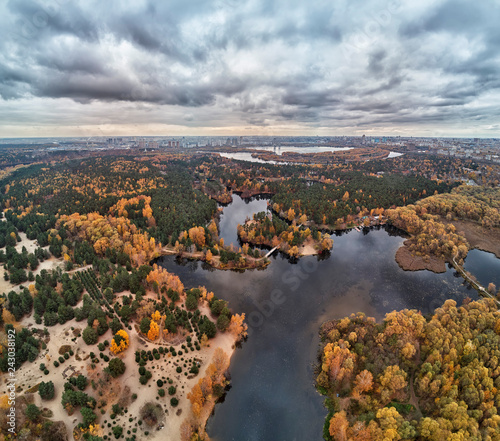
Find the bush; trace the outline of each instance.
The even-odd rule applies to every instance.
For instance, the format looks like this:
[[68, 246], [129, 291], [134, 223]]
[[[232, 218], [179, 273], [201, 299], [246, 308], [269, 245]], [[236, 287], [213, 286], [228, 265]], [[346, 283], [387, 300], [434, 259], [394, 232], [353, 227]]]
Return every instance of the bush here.
[[120, 426], [114, 426], [112, 430], [114, 435], [116, 439], [118, 439], [122, 436], [123, 430], [124, 429]]
[[220, 315], [217, 320], [217, 329], [222, 332], [224, 332], [228, 327], [230, 323], [230, 320], [228, 316], [226, 315]]
[[163, 382], [160, 378], [158, 381], [157, 379], [157, 385], [160, 389], [163, 385]]
[[140, 325], [140, 329], [141, 333], [147, 335], [148, 332], [150, 328], [150, 324], [151, 320], [149, 317], [145, 317], [141, 320]]
[[179, 401], [177, 398], [173, 397], [172, 399], [171, 397], [170, 404], [173, 406], [171, 407], [176, 407], [178, 405]]
[[59, 363], [56, 359], [53, 363], [56, 368], [59, 366]]
[[82, 415], [83, 419], [83, 424], [85, 427], [89, 427], [90, 425], [94, 423], [97, 418], [97, 416], [90, 408], [86, 407], [82, 407], [80, 411]]
[[217, 316], [220, 315], [223, 310], [227, 305], [227, 304], [228, 303], [223, 300], [213, 300], [210, 305], [211, 313]]
[[165, 390], [162, 388], [161, 387], [158, 391], [158, 395], [161, 397], [164, 397], [165, 395]]
[[191, 311], [196, 309], [198, 306], [198, 300], [195, 296], [191, 295], [187, 295], [185, 305], [186, 309], [191, 310]]
[[182, 371], [182, 369], [179, 365], [176, 369], [177, 374], [178, 373], [181, 373]]
[[28, 419], [33, 422], [37, 420], [41, 413], [41, 410], [34, 404], [29, 404], [25, 410], [25, 414]]
[[48, 381], [50, 382], [41, 382], [39, 385], [38, 391], [41, 398], [41, 399], [45, 400], [49, 400], [53, 398], [55, 394], [54, 385], [52, 381]]
[[126, 368], [126, 367], [125, 363], [120, 359], [118, 358], [114, 358], [109, 361], [109, 365], [108, 366], [110, 374], [115, 378], [121, 375], [125, 372]]
[[199, 328], [201, 334], [205, 334], [209, 339], [215, 337], [217, 330], [216, 332], [216, 327], [214, 323], [210, 320], [207, 318], [205, 318]]
[[176, 392], [176, 387], [172, 386], [171, 385], [168, 389], [169, 396], [170, 395], [174, 395]]
[[84, 341], [87, 345], [91, 345], [96, 344], [98, 340], [98, 336], [96, 331], [92, 328], [90, 327], [86, 327], [84, 331], [82, 336]]

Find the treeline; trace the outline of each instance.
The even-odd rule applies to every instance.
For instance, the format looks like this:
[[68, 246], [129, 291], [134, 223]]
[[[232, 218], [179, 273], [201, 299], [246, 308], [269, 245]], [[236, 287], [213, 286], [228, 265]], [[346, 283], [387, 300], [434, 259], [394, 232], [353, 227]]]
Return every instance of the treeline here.
[[447, 220], [455, 220], [455, 219], [475, 221], [485, 227], [500, 227], [500, 188], [491, 188], [475, 186], [462, 186], [453, 190], [450, 194], [442, 195], [438, 195], [419, 201], [418, 205], [422, 211], [446, 217]]
[[481, 187], [462, 186], [454, 189], [451, 193], [431, 196], [420, 201], [415, 204], [386, 211], [385, 213], [390, 223], [401, 229], [405, 230], [413, 236], [410, 240], [410, 250], [419, 255], [435, 255], [446, 260], [455, 258], [460, 264], [467, 255], [469, 245], [466, 239], [460, 234], [452, 223], [444, 223], [443, 218], [449, 221], [459, 219], [477, 222], [483, 226], [492, 228], [500, 226], [500, 190]]
[[321, 332], [324, 345], [321, 355], [321, 370], [317, 380], [317, 387], [327, 398], [327, 405], [330, 411], [325, 426], [324, 435], [326, 440], [355, 439], [369, 440], [394, 439], [437, 441], [460, 439], [497, 440], [499, 419], [496, 409], [500, 406], [500, 368], [497, 361], [500, 354], [500, 312], [493, 301], [481, 301], [465, 303], [459, 308], [454, 300], [448, 300], [427, 320], [418, 311], [406, 310], [389, 313], [381, 324], [361, 313], [325, 324]]
[[154, 162], [152, 158], [144, 161], [134, 161], [126, 157], [106, 157], [69, 161], [54, 165], [35, 165], [15, 171], [11, 176], [0, 181], [0, 209], [7, 209], [7, 219], [11, 220], [20, 231], [26, 231], [30, 239], [38, 239], [41, 246], [45, 246], [47, 239], [40, 236], [55, 225], [56, 215], [65, 215], [98, 213], [103, 216], [108, 215], [113, 206], [123, 199], [132, 199], [138, 197], [149, 197], [152, 213], [143, 213], [144, 199], [131, 202], [128, 207], [127, 216], [133, 223], [164, 244], [173, 233], [177, 235], [183, 230], [198, 225], [205, 225], [216, 211], [217, 204], [201, 191], [193, 189], [194, 169], [198, 161], [189, 162], [173, 160], [165, 163]]
[[319, 225], [323, 224], [332, 226], [344, 223], [348, 216], [358, 216], [364, 214], [369, 214], [371, 210], [405, 205], [413, 203], [427, 195], [449, 191], [453, 185], [441, 183], [418, 176], [384, 175], [382, 177], [368, 176], [358, 172], [339, 173], [336, 184], [318, 183], [309, 183], [305, 180], [297, 179], [288, 180], [280, 183], [276, 193], [271, 200], [281, 212], [293, 209], [297, 217], [305, 213], [308, 219]]
[[456, 259], [458, 263], [462, 263], [467, 254], [469, 249], [469, 245], [467, 241], [462, 235], [458, 233], [455, 226], [451, 224], [445, 224], [439, 221], [439, 217], [424, 213], [419, 205], [410, 205], [406, 207], [399, 207], [393, 210], [387, 210], [386, 214], [389, 223], [413, 235], [409, 240], [409, 247], [410, 251], [418, 256], [434, 255], [445, 260]]

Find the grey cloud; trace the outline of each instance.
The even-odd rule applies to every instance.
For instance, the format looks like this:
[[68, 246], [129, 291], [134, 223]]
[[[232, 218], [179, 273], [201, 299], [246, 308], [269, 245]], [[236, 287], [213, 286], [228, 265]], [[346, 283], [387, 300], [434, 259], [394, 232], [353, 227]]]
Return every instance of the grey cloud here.
[[[124, 123], [146, 120], [142, 105], [158, 110], [158, 121], [170, 105], [181, 110], [172, 111], [171, 119], [180, 124], [224, 125], [225, 121], [262, 127], [280, 122], [312, 127], [319, 125], [356, 125], [454, 123], [458, 120], [491, 121], [500, 110], [488, 102], [488, 94], [497, 93], [500, 86], [500, 31], [496, 22], [500, 12], [500, 5], [459, 0], [449, 0], [425, 7], [416, 16], [406, 2], [372, 33], [365, 31], [385, 7], [373, 0], [362, 2], [315, 0], [306, 3], [300, 0], [215, 0], [124, 1], [111, 3], [95, 0], [10, 0], [0, 7], [0, 97], [14, 109], [16, 102], [48, 100], [53, 104], [69, 98], [87, 110], [110, 104], [129, 109], [130, 117]], [[25, 118], [20, 107], [10, 119], [20, 121]], [[45, 117], [33, 111], [33, 120], [47, 121]], [[456, 39], [463, 39], [467, 48], [458, 47]], [[105, 121], [114, 121], [111, 114]]]

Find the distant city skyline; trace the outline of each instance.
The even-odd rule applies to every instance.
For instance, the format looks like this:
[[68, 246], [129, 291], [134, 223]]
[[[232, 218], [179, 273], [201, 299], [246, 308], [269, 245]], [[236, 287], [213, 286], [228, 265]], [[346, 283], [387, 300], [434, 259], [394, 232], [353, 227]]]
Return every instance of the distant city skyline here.
[[150, 136], [397, 136], [471, 138], [500, 138], [500, 28], [497, 22], [500, 15], [500, 2], [473, 2], [469, 0], [396, 0], [363, 2], [314, 0], [306, 3], [298, 0], [171, 0], [167, 2], [148, 0], [130, 0], [112, 4], [95, 0], [12, 0], [0, 3], [0, 138]]

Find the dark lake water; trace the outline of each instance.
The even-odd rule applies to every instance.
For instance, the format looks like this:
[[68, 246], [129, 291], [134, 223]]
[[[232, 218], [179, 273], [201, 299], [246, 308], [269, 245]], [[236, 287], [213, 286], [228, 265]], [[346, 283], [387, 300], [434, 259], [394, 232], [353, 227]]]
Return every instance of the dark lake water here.
[[[395, 309], [414, 308], [426, 313], [441, 305], [449, 297], [460, 303], [467, 296], [477, 298], [476, 291], [464, 287], [462, 279], [451, 270], [441, 274], [401, 271], [393, 256], [404, 239], [397, 234], [381, 229], [365, 233], [353, 231], [335, 238], [331, 256], [321, 260], [314, 256], [302, 258], [294, 264], [280, 255], [275, 255], [267, 269], [238, 272], [213, 270], [196, 261], [179, 261], [171, 256], [160, 259], [158, 263], [179, 275], [186, 287], [204, 285], [219, 297], [227, 300], [234, 311], [245, 312], [250, 329], [248, 339], [233, 355], [230, 369], [232, 387], [224, 401], [216, 406], [214, 416], [209, 420], [207, 431], [216, 441], [321, 441], [323, 424], [327, 412], [323, 406], [323, 399], [314, 388], [314, 366], [316, 362], [319, 342], [318, 331], [322, 322], [361, 311], [379, 320], [385, 313]], [[237, 222], [242, 223], [247, 215], [265, 209], [265, 200], [254, 200], [247, 204], [235, 197], [235, 202], [225, 208], [220, 228], [226, 243], [235, 242]]]
[[473, 274], [482, 285], [486, 288], [490, 282], [495, 284], [497, 288], [500, 288], [500, 260], [492, 253], [491, 253], [475, 249], [469, 252], [465, 260], [464, 269]]
[[219, 236], [223, 238], [226, 246], [232, 243], [236, 246], [238, 246], [238, 239], [236, 227], [238, 223], [243, 224], [247, 216], [250, 219], [254, 213], [267, 210], [267, 199], [262, 198], [252, 198], [252, 200], [244, 199], [233, 193], [233, 201], [230, 206], [225, 207], [224, 211], [220, 217], [219, 226], [220, 233]]

